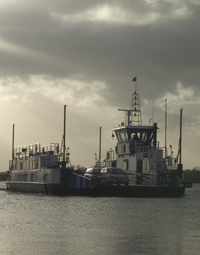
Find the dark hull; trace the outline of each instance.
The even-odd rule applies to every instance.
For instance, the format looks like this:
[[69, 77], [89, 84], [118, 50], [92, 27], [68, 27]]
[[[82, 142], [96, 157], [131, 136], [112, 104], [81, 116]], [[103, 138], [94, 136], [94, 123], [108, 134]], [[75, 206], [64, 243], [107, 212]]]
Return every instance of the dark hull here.
[[99, 187], [80, 189], [82, 188], [67, 188], [64, 186], [57, 184], [50, 184], [19, 182], [7, 182], [7, 189], [13, 191], [18, 191], [30, 193], [42, 193], [52, 195], [59, 195], [78, 196], [111, 197], [176, 197], [184, 195], [185, 187], [173, 187], [151, 186], [138, 186], [140, 185], [132, 186], [99, 186]]
[[149, 186], [142, 186], [137, 185], [133, 186], [108, 186], [98, 187], [97, 190], [97, 196], [114, 197], [174, 197], [183, 196], [185, 191], [185, 187], [177, 187]]
[[24, 182], [6, 182], [7, 190], [23, 192], [32, 193], [38, 193], [51, 194], [58, 190], [60, 185], [56, 184], [46, 184], [42, 183]]

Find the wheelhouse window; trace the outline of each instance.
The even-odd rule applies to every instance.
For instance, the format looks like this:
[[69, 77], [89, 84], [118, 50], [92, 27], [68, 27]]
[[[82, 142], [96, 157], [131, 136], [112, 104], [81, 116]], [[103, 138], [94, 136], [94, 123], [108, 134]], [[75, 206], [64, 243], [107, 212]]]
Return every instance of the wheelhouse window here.
[[127, 142], [128, 140], [127, 130], [125, 129], [121, 129], [123, 130], [117, 130], [115, 131], [117, 139], [118, 139], [118, 142], [122, 143], [123, 142]]
[[128, 129], [128, 134], [129, 140], [133, 141], [133, 140], [137, 142], [137, 144], [141, 144], [142, 145], [144, 143], [148, 144], [148, 146], [153, 146], [155, 144], [156, 136], [155, 131], [153, 127], [149, 127], [145, 128], [142, 130], [138, 130], [137, 127], [132, 128]]
[[130, 134], [131, 140], [139, 141], [141, 138], [141, 133], [139, 132], [131, 132]]

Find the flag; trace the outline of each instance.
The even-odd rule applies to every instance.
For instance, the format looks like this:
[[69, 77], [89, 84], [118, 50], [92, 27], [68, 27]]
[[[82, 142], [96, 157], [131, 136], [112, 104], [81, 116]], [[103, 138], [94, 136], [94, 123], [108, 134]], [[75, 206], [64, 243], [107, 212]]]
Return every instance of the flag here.
[[137, 76], [133, 78], [133, 79], [131, 80], [136, 82], [137, 78]]

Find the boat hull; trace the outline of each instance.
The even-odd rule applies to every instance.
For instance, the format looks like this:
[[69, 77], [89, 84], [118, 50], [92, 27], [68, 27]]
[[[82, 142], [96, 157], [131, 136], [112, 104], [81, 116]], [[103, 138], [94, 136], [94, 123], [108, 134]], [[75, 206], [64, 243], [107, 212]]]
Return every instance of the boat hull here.
[[178, 187], [166, 186], [149, 186], [139, 185], [135, 185], [133, 186], [108, 186], [98, 187], [96, 192], [98, 196], [113, 197], [176, 197], [183, 196], [185, 192], [185, 187], [183, 186]]
[[7, 190], [14, 191], [24, 192], [31, 193], [37, 193], [52, 194], [60, 188], [60, 185], [58, 184], [49, 184], [29, 182], [19, 182], [9, 181], [6, 183], [7, 189]]
[[164, 186], [146, 186], [142, 185], [128, 186], [121, 185], [121, 186], [116, 185], [108, 186], [99, 186], [91, 188], [68, 188], [65, 186], [58, 184], [31, 183], [23, 182], [6, 182], [7, 189], [13, 191], [17, 191], [31, 193], [42, 193], [52, 195], [80, 196], [103, 197], [176, 197], [183, 196], [185, 191], [185, 187], [183, 186], [178, 187]]

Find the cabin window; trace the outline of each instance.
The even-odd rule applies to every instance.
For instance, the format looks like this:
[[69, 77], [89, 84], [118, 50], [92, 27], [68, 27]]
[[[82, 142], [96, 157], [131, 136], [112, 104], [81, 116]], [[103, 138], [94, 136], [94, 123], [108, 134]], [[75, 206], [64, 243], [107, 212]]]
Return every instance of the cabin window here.
[[148, 166], [147, 161], [147, 159], [144, 159], [144, 166], [143, 164], [144, 170], [147, 170], [147, 164]]
[[34, 182], [34, 175], [35, 174], [31, 173], [30, 180], [32, 182]]
[[147, 141], [147, 134], [148, 133], [144, 132], [142, 134], [142, 140], [143, 142]]
[[121, 141], [124, 142], [128, 141], [128, 138], [126, 130], [122, 130], [121, 133]]
[[121, 153], [126, 153], [126, 144], [122, 144], [121, 147]]
[[40, 158], [41, 162], [40, 160], [41, 164], [41, 167], [44, 167], [45, 165], [44, 157], [42, 157]]
[[127, 160], [125, 161], [124, 162], [124, 170], [126, 170], [124, 171], [129, 170], [129, 161]]
[[125, 141], [128, 141], [128, 135], [125, 129], [124, 131]]
[[32, 162], [32, 166], [33, 168], [31, 169], [36, 169], [36, 161], [34, 159]]
[[32, 170], [32, 161], [30, 161], [29, 164], [29, 169]]
[[126, 130], [117, 130], [119, 131], [115, 131], [117, 139], [118, 139], [118, 142], [124, 142], [128, 141], [128, 137], [127, 132]]
[[23, 162], [20, 162], [20, 170], [23, 170]]
[[19, 174], [18, 177], [18, 181], [27, 181], [27, 175], [25, 174]]
[[117, 131], [115, 132], [117, 140], [119, 141], [119, 133]]
[[124, 133], [121, 132], [119, 133], [120, 137], [120, 142], [124, 142], [125, 140], [125, 138]]

